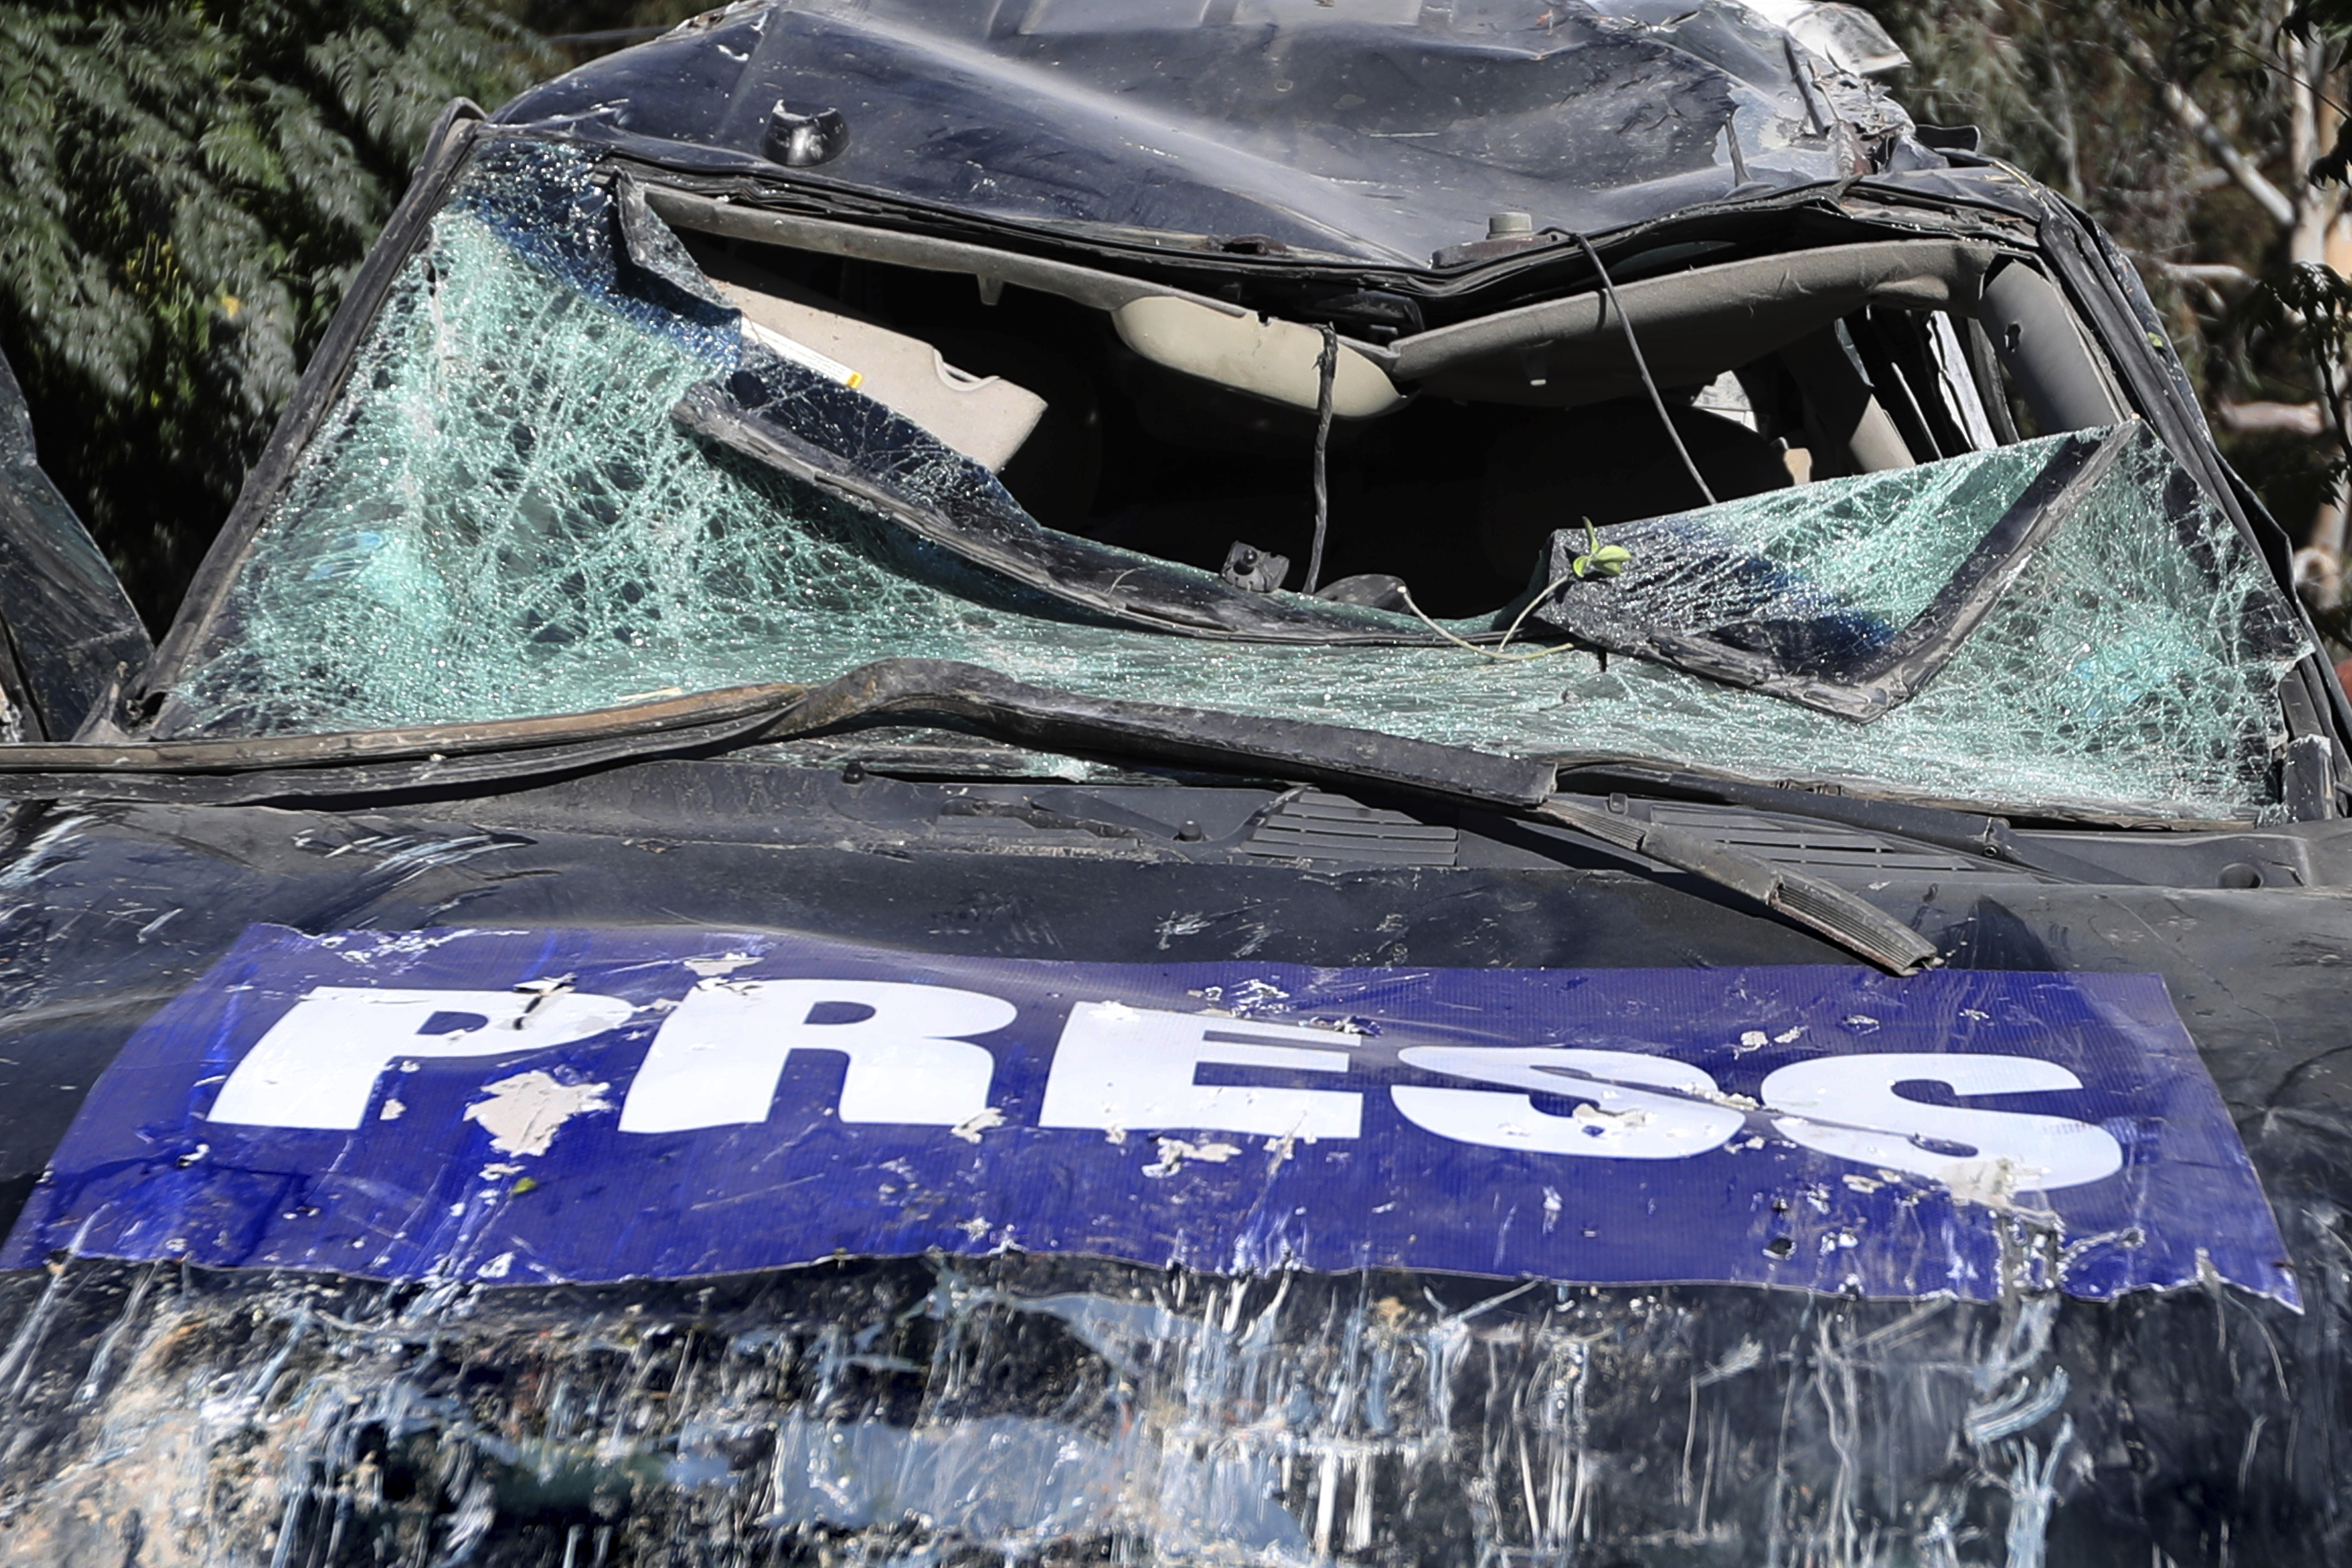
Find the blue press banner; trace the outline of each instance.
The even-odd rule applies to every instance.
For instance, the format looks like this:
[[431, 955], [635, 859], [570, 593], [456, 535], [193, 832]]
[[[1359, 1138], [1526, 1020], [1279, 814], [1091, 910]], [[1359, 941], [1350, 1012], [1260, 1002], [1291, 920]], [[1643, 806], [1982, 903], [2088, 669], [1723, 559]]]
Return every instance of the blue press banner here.
[[940, 956], [789, 936], [647, 930], [306, 933], [263, 925], [138, 1032], [98, 1083], [8, 1240], [0, 1266], [27, 1268], [56, 1253], [520, 1284], [709, 1276], [855, 1256], [1057, 1251], [1226, 1273], [1398, 1268], [1582, 1283], [1742, 1282], [1885, 1298], [1994, 1298], [2016, 1285], [2095, 1298], [2219, 1277], [2291, 1302], [2295, 1291], [2270, 1208], [2207, 1070], [2156, 976], [1937, 972], [1905, 978], [1831, 967], [1608, 971], [1306, 968], [1275, 963], [1109, 964]]

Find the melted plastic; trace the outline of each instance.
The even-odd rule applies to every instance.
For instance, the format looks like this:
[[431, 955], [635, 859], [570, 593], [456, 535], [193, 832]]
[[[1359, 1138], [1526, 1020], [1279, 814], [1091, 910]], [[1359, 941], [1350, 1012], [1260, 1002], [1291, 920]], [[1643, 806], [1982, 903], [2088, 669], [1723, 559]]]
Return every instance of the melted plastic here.
[[[588, 153], [541, 142], [488, 143], [386, 302], [334, 412], [247, 557], [175, 692], [175, 732], [225, 735], [322, 731], [581, 711], [646, 695], [769, 680], [825, 680], [866, 660], [899, 656], [959, 658], [1075, 691], [1335, 722], [1526, 756], [1631, 753], [1771, 777], [1842, 774], [1960, 798], [2204, 817], [2256, 816], [2279, 808], [2277, 680], [2303, 649], [2291, 616], [2252, 552], [2153, 438], [2143, 438], [1923, 693], [1867, 726], [1659, 665], [1570, 651], [1509, 663], [1451, 647], [1284, 647], [1207, 641], [1109, 625], [989, 574], [844, 503], [698, 443], [668, 416], [688, 386], [744, 367], [747, 349], [729, 313], [625, 258], [610, 198]], [[1835, 600], [1898, 625], [1916, 612], [2050, 458], [2041, 442], [1727, 503], [1693, 516]], [[899, 471], [944, 500], [978, 481], [953, 468]]]
[[390, 1289], [320, 1277], [217, 1276], [82, 1262], [0, 1280], [0, 1511], [18, 1561], [250, 1564], [629, 1565], [1063, 1563], [1259, 1565], [1557, 1563], [2006, 1568], [2203, 1561], [2210, 1536], [2147, 1497], [2201, 1487], [2204, 1510], [2275, 1554], [2284, 1535], [2326, 1552], [2291, 1511], [2317, 1506], [2267, 1451], [2256, 1471], [2209, 1459], [2201, 1436], [2263, 1426], [2293, 1407], [2278, 1346], [2294, 1323], [2190, 1292], [2125, 1321], [2050, 1296], [2011, 1293], [2000, 1306], [1823, 1302], [1769, 1292], [1570, 1289], [1398, 1275], [1237, 1280], [1017, 1257], [965, 1265], [868, 1262], [705, 1284], [576, 1290]]

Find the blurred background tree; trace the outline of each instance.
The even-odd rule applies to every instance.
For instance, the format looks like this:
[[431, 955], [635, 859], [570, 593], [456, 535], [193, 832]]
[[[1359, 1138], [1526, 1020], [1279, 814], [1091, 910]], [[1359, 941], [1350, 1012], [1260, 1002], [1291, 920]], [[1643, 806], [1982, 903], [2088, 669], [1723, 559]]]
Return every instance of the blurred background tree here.
[[[31, 401], [45, 463], [89, 522], [152, 623], [166, 620], [447, 98], [463, 94], [492, 107], [532, 79], [654, 35], [703, 7], [692, 0], [0, 0], [0, 340]], [[1867, 0], [1916, 61], [1889, 83], [1924, 121], [1982, 126], [1988, 146], [2087, 207], [2136, 259], [2204, 395], [2225, 449], [2297, 540], [2305, 595], [2352, 641], [2343, 569], [2352, 225], [2345, 220], [2350, 0]]]
[[2347, 44], [2352, 37], [2352, 0], [2137, 0], [2088, 5], [2065, 0], [1878, 0], [1872, 7], [1915, 61], [1892, 85], [1917, 118], [1932, 123], [1980, 125], [1989, 151], [2015, 163], [2088, 210], [2133, 257], [2200, 390], [2223, 449], [2296, 541], [2298, 587], [2338, 644], [2352, 643], [2352, 606], [2346, 604], [2344, 493], [2348, 454], [2347, 339], [2352, 321], [2352, 224], [2346, 219]]
[[726, 0], [509, 0], [509, 10], [533, 30], [563, 67], [577, 64], [602, 54], [651, 38], [695, 15], [715, 7]]
[[405, 184], [434, 120], [453, 96], [494, 107], [530, 82], [595, 54], [638, 40], [706, 7], [693, 0], [0, 0], [0, 343], [27, 395], [43, 463], [96, 534], [151, 626], [167, 622], [348, 283]]

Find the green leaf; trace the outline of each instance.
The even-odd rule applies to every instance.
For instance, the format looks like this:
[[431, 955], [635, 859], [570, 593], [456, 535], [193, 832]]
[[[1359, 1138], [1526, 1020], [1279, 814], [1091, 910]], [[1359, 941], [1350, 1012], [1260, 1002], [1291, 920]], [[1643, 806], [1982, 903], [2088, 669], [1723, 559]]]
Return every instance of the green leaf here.
[[30, 402], [44, 464], [81, 512], [152, 624], [164, 621], [236, 495], [349, 280], [407, 180], [434, 116], [456, 95], [495, 105], [529, 83], [547, 62], [501, 0], [0, 0], [0, 339]]

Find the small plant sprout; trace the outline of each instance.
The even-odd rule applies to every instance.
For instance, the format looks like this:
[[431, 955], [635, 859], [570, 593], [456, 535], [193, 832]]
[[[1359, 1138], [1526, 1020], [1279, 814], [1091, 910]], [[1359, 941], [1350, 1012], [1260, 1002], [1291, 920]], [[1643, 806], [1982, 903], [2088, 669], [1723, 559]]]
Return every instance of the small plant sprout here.
[[1577, 578], [1612, 577], [1622, 573], [1633, 559], [1631, 552], [1622, 546], [1600, 544], [1597, 530], [1590, 518], [1582, 519], [1587, 536], [1587, 551], [1571, 559], [1571, 569]]

